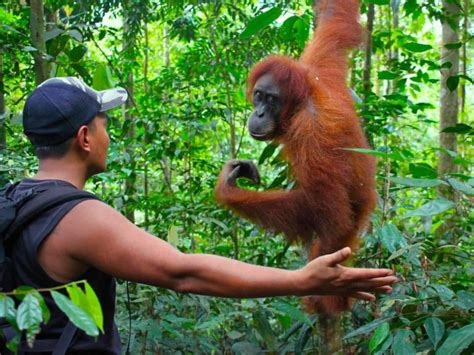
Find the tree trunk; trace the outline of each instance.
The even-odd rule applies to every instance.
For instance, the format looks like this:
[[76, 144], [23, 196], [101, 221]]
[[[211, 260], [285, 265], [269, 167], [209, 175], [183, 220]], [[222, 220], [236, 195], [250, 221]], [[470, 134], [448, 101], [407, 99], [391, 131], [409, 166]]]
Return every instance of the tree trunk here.
[[31, 10], [30, 19], [30, 25], [32, 44], [37, 50], [33, 52], [35, 73], [35, 81], [37, 85], [48, 79], [49, 75], [49, 66], [45, 58], [46, 54], [46, 47], [44, 34], [45, 32], [44, 9], [42, 0], [31, 0], [30, 3]]
[[[172, 161], [166, 155], [162, 155], [164, 156], [160, 160], [160, 164], [163, 174], [163, 178], [166, 188], [169, 193], [173, 193], [172, 184]], [[164, 66], [169, 68], [170, 62], [170, 51], [169, 32], [168, 27], [165, 25], [163, 32], [163, 46]]]
[[365, 61], [363, 75], [363, 83], [364, 101], [366, 101], [368, 97], [371, 90], [371, 78], [372, 56], [372, 36], [373, 28], [375, 13], [375, 9], [374, 4], [370, 3], [368, 7], [367, 22], [367, 40], [365, 54]]
[[[469, 0], [464, 0], [463, 10], [464, 10], [463, 38], [462, 53], [462, 67], [461, 71], [464, 76], [467, 76], [467, 66], [468, 62], [467, 55], [467, 46], [469, 34]], [[461, 101], [460, 110], [463, 114], [465, 112], [466, 100], [466, 81], [464, 80], [461, 86]]]
[[[443, 4], [447, 18], [442, 25], [441, 64], [450, 63], [450, 68], [446, 67], [441, 70], [440, 116], [440, 122], [439, 145], [442, 150], [448, 150], [456, 152], [457, 150], [456, 134], [452, 133], [443, 133], [444, 128], [455, 126], [458, 121], [458, 89], [451, 90], [448, 86], [448, 78], [459, 74], [459, 49], [447, 49], [444, 45], [458, 43], [459, 39], [458, 33], [459, 17], [460, 10], [459, 6], [447, 0], [443, 0]], [[439, 156], [439, 161], [438, 172], [440, 176], [450, 173], [456, 172], [456, 166], [454, 163], [454, 158], [445, 152], [440, 151]], [[454, 197], [451, 189], [441, 184], [438, 192], [443, 196], [450, 198]]]
[[6, 147], [6, 127], [5, 122], [6, 118], [5, 109], [5, 91], [4, 82], [3, 59], [4, 54], [2, 49], [0, 49], [0, 154], [4, 152]]
[[[134, 155], [135, 155], [133, 142], [135, 130], [132, 112], [134, 109], [134, 77], [132, 64], [135, 60], [135, 49], [136, 35], [134, 30], [130, 28], [129, 24], [133, 20], [129, 18], [132, 5], [130, 0], [125, 0], [124, 5], [123, 44], [123, 51], [126, 63], [125, 68], [126, 79], [125, 86], [128, 93], [128, 99], [125, 104], [124, 119], [128, 124], [126, 125], [127, 129], [125, 133], [125, 140], [130, 143], [127, 144], [125, 149], [130, 158], [131, 167], [131, 172], [125, 182], [125, 189], [124, 194], [128, 197], [128, 201], [133, 201], [136, 194], [135, 184], [136, 180], [135, 162]], [[124, 212], [126, 217], [133, 223], [135, 222], [134, 209], [129, 203], [126, 203]]]

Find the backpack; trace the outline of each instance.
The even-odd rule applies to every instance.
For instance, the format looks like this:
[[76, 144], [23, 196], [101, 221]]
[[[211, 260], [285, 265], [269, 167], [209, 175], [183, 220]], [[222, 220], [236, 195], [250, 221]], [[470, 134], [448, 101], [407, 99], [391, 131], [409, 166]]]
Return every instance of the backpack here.
[[[95, 195], [78, 189], [72, 186], [64, 186], [43, 188], [39, 187], [30, 189], [21, 194], [18, 198], [12, 199], [10, 196], [12, 192], [19, 183], [12, 184], [7, 184], [4, 188], [0, 189], [0, 292], [7, 292], [16, 288], [15, 274], [11, 257], [11, 249], [13, 245], [14, 239], [21, 231], [25, 227], [32, 222], [43, 213], [51, 209], [69, 201], [81, 199], [93, 199], [100, 200]], [[65, 354], [77, 329], [69, 320], [58, 341], [53, 344], [54, 349], [53, 354], [61, 355]], [[12, 328], [5, 323], [0, 325], [7, 340], [11, 339], [15, 334]], [[35, 348], [38, 344], [38, 350], [42, 349], [47, 351], [51, 349], [51, 342], [40, 340], [35, 342]], [[0, 350], [3, 345], [0, 331]]]
[[18, 182], [14, 184], [7, 184], [4, 188], [0, 190], [0, 292], [12, 291], [15, 287], [14, 272], [10, 252], [14, 239], [22, 229], [43, 213], [50, 209], [69, 201], [81, 199], [98, 199], [95, 195], [78, 189], [72, 186], [64, 186], [44, 188], [32, 188], [26, 191], [18, 199], [11, 199], [10, 194], [18, 184]]

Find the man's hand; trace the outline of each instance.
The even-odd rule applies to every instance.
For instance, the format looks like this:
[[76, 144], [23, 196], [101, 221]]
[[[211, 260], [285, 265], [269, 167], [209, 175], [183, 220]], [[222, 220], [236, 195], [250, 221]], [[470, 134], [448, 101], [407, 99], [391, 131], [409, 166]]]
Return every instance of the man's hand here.
[[351, 249], [347, 247], [332, 254], [325, 255], [317, 258], [312, 261], [303, 268], [297, 271], [301, 277], [299, 279], [301, 295], [308, 295], [312, 294], [323, 295], [334, 295], [345, 296], [370, 301], [375, 301], [374, 292], [381, 293], [390, 293], [392, 289], [391, 285], [398, 281], [391, 269], [378, 269], [356, 268], [346, 267], [341, 264], [351, 256]]
[[252, 161], [248, 160], [229, 160], [223, 168], [225, 183], [234, 187], [236, 179], [241, 177], [249, 179], [258, 185], [260, 182], [260, 178], [258, 169]]

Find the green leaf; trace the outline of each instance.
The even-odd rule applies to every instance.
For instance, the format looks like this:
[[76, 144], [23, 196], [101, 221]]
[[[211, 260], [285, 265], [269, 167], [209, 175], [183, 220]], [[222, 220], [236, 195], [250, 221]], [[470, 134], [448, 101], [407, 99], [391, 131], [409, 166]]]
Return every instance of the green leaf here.
[[176, 247], [179, 245], [179, 240], [178, 229], [179, 228], [174, 225], [171, 225], [169, 231], [168, 230], [167, 242]]
[[86, 281], [85, 286], [85, 294], [87, 302], [87, 311], [88, 313], [94, 321], [98, 328], [104, 333], [103, 325], [104, 321], [103, 318], [103, 314], [100, 302], [95, 292], [91, 286]]
[[474, 309], [474, 294], [471, 292], [463, 290], [462, 290], [457, 293], [457, 300], [455, 301], [456, 305], [466, 310], [469, 310]]
[[460, 79], [458, 75], [454, 75], [456, 76], [450, 76], [447, 80], [446, 84], [449, 90], [451, 91], [455, 91], [457, 88], [459, 84]]
[[427, 319], [426, 319], [424, 323], [424, 327], [433, 345], [434, 349], [436, 349], [438, 344], [443, 337], [445, 330], [445, 326], [442, 320], [436, 317], [432, 317]]
[[405, 329], [400, 329], [395, 335], [392, 344], [392, 350], [394, 355], [416, 355], [416, 350], [413, 344], [410, 339], [413, 335], [412, 331]]
[[268, 159], [272, 156], [278, 147], [278, 145], [271, 143], [264, 148], [264, 149], [258, 161], [259, 166], [260, 165], [262, 164]]
[[390, 4], [390, 0], [368, 0], [368, 2], [373, 4], [380, 5], [386, 5]]
[[438, 186], [442, 184], [446, 184], [444, 181], [436, 179], [419, 179], [415, 178], [397, 177], [393, 177], [389, 179], [391, 180], [390, 181], [396, 184], [398, 184], [411, 187], [423, 187], [425, 188]]
[[29, 52], [38, 51], [38, 49], [34, 47], [30, 46], [25, 46], [21, 49], [24, 51]]
[[40, 325], [43, 320], [41, 307], [38, 298], [31, 294], [27, 294], [18, 308], [16, 319], [19, 330], [26, 330], [27, 342], [29, 346], [32, 346], [35, 337], [40, 331]]
[[436, 355], [458, 355], [472, 343], [474, 342], [474, 322], [460, 329], [451, 332], [446, 340], [442, 345], [436, 352]]
[[43, 297], [37, 290], [35, 290], [30, 293], [37, 298], [42, 312], [43, 322], [46, 323], [49, 321], [51, 314]]
[[391, 253], [394, 253], [397, 249], [406, 247], [407, 243], [401, 232], [400, 232], [396, 226], [390, 223], [386, 223], [383, 227], [378, 230], [377, 233], [378, 234], [383, 246]]
[[55, 302], [60, 309], [65, 313], [72, 323], [82, 330], [87, 334], [94, 337], [99, 335], [99, 330], [93, 321], [86, 312], [77, 306], [70, 300], [62, 294], [56, 291], [51, 291], [51, 294]]
[[437, 178], [437, 171], [427, 163], [412, 163], [414, 164], [409, 164], [409, 170], [411, 174], [412, 174], [414, 178], [430, 178], [434, 179]]
[[382, 80], [393, 80], [399, 77], [398, 76], [396, 73], [388, 71], [382, 71], [378, 72], [378, 78]]
[[388, 323], [389, 322], [384, 322], [376, 329], [369, 342], [369, 349], [371, 353], [375, 351], [385, 340], [389, 335], [390, 333], [390, 327]]
[[232, 330], [226, 334], [231, 340], [235, 340], [240, 338], [246, 334], [244, 334], [235, 330]]
[[444, 47], [448, 49], [458, 49], [462, 47], [462, 43], [460, 42], [456, 42], [458, 43], [453, 43], [445, 44]]
[[411, 43], [407, 43], [403, 44], [403, 48], [407, 49], [407, 50], [412, 52], [419, 53], [427, 51], [433, 48], [431, 47], [433, 46], [424, 44], [412, 42]]
[[268, 26], [281, 16], [282, 12], [281, 8], [277, 6], [255, 17], [254, 19], [250, 20], [247, 26], [241, 34], [241, 38], [245, 39], [249, 38], [264, 28]]
[[112, 78], [112, 74], [110, 68], [107, 64], [101, 63], [97, 63], [96, 68], [93, 75], [93, 85], [92, 83], [93, 88], [100, 91], [100, 90], [104, 90], [115, 87], [114, 82]]
[[312, 323], [310, 319], [307, 314], [301, 311], [301, 310], [294, 306], [285, 302], [278, 301], [278, 302], [274, 304], [274, 308], [279, 311], [290, 316], [293, 320], [296, 320], [306, 324], [312, 327]]
[[304, 48], [305, 45], [308, 39], [310, 28], [309, 22], [304, 20], [303, 18], [299, 17], [295, 22], [293, 28], [294, 36], [300, 48]]
[[81, 42], [83, 41], [83, 37], [80, 31], [76, 29], [73, 29], [68, 31], [68, 35], [72, 38], [79, 42]]
[[10, 297], [5, 295], [0, 294], [0, 318], [4, 318], [8, 321], [11, 322], [16, 319], [16, 315], [15, 304], [14, 299]]
[[453, 291], [446, 286], [442, 285], [432, 285], [431, 287], [435, 289], [438, 296], [445, 302], [446, 302], [454, 298], [455, 295]]
[[362, 148], [338, 148], [338, 149], [356, 152], [374, 156], [380, 156], [378, 157], [388, 158], [396, 160], [398, 160], [401, 158], [396, 154], [392, 153], [388, 153], [380, 151]]
[[65, 31], [59, 28], [54, 28], [50, 30], [45, 32], [44, 36], [45, 42], [46, 42], [57, 37], [63, 33]]
[[408, 212], [400, 218], [406, 218], [416, 216], [426, 217], [436, 215], [448, 210], [454, 207], [455, 203], [451, 201], [444, 198], [438, 198], [425, 204], [415, 210]]
[[343, 340], [346, 340], [352, 337], [357, 336], [368, 333], [379, 327], [379, 326], [385, 322], [387, 322], [394, 317], [385, 317], [383, 318], [377, 319], [367, 324], [360, 327], [344, 336]]
[[448, 127], [442, 130], [443, 133], [452, 133], [463, 134], [467, 134], [473, 131], [473, 128], [467, 124], [459, 123], [454, 126], [450, 127]]
[[70, 65], [75, 70], [76, 70], [79, 75], [87, 82], [91, 81], [91, 77], [89, 73], [85, 67], [79, 64], [75, 63]]
[[275, 351], [277, 348], [277, 340], [268, 320], [263, 310], [259, 309], [253, 314], [253, 318], [254, 324], [256, 329], [259, 333], [269, 349], [270, 350]]
[[85, 291], [80, 287], [76, 284], [69, 285], [66, 287], [69, 297], [74, 304], [86, 312], [94, 321], [97, 327], [103, 332], [103, 315], [100, 303], [94, 291], [90, 285], [86, 282], [84, 285]]
[[461, 181], [453, 178], [449, 178], [448, 181], [449, 184], [455, 189], [462, 192], [467, 195], [474, 195], [474, 188], [473, 188]]
[[295, 345], [294, 353], [297, 354], [303, 354], [307, 343], [309, 341], [313, 331], [313, 326], [304, 325], [303, 326], [298, 337], [297, 341]]
[[299, 16], [294, 15], [287, 18], [283, 23], [279, 29], [279, 32], [285, 42], [291, 41], [294, 37], [294, 31], [295, 33], [294, 26], [295, 22], [296, 22], [299, 17]]
[[231, 349], [233, 354], [234, 353], [237, 355], [254, 355], [261, 354], [262, 350], [258, 347], [258, 345], [248, 342], [238, 342], [233, 344]]
[[87, 48], [83, 45], [79, 45], [75, 47], [69, 52], [69, 57], [73, 62], [77, 62], [81, 60], [83, 56], [87, 53]]

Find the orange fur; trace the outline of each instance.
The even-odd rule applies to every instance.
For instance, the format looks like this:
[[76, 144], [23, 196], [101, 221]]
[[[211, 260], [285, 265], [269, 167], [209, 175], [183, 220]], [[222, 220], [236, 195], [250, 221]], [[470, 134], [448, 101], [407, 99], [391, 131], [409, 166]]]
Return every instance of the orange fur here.
[[[297, 183], [297, 188], [290, 191], [277, 191], [257, 192], [226, 185], [222, 173], [216, 188], [216, 199], [242, 216], [268, 229], [284, 233], [290, 241], [301, 240], [307, 248], [310, 259], [333, 252], [345, 246], [357, 247], [357, 237], [366, 225], [376, 202], [375, 183], [375, 160], [370, 156], [339, 149], [347, 147], [368, 148], [350, 93], [346, 85], [347, 65], [347, 51], [361, 43], [362, 30], [359, 21], [359, 3], [355, 0], [321, 0], [319, 4], [319, 14], [318, 25], [313, 38], [298, 61], [282, 56], [272, 56], [257, 64], [249, 76], [249, 94], [255, 83], [263, 74], [270, 73], [283, 92], [287, 104], [281, 115], [276, 140], [284, 145], [285, 154], [290, 164]], [[336, 314], [349, 308], [348, 298], [329, 296], [312, 296], [304, 300], [308, 310], [323, 313]]]

